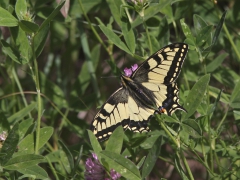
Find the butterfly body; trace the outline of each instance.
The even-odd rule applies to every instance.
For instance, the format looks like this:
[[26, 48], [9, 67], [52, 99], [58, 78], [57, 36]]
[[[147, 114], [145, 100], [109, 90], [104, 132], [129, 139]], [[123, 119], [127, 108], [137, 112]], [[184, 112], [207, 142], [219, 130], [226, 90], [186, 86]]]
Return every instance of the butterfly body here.
[[108, 139], [117, 126], [121, 125], [124, 129], [128, 129], [135, 132], [144, 132], [149, 131], [147, 124], [154, 113], [164, 113], [170, 116], [175, 110], [179, 109], [185, 111], [185, 109], [178, 103], [179, 99], [178, 95], [179, 91], [175, 82], [179, 74], [188, 50], [187, 44], [181, 43], [175, 43], [165, 47], [156, 52], [140, 65], [132, 74], [128, 75], [122, 74], [121, 77], [122, 87], [112, 94], [106, 102], [102, 106], [100, 110], [95, 116], [91, 126], [91, 129], [98, 139], [101, 141]]

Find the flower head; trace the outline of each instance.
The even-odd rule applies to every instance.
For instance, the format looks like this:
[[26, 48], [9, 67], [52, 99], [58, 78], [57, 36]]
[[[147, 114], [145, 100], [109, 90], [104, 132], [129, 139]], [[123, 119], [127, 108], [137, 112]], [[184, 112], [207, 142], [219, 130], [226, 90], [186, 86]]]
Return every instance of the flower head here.
[[92, 158], [87, 158], [85, 165], [85, 170], [86, 168], [85, 175], [85, 179], [88, 180], [117, 180], [122, 176], [118, 173], [113, 169], [110, 170], [110, 177], [108, 177], [108, 175], [105, 169], [104, 168], [100, 163], [96, 154], [94, 153], [92, 153]]
[[138, 65], [137, 64], [133, 64], [135, 65], [131, 66], [131, 68], [125, 68], [124, 71], [125, 75], [129, 77], [131, 76], [134, 71], [138, 68]]

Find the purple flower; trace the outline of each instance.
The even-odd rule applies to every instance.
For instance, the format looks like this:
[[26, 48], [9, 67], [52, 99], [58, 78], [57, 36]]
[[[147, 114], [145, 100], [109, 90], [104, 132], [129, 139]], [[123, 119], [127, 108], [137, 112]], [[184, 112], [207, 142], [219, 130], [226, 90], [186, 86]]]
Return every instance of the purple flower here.
[[117, 180], [122, 176], [118, 173], [113, 169], [110, 170], [110, 175], [111, 177], [109, 178], [107, 173], [103, 166], [100, 163], [96, 154], [94, 153], [92, 153], [92, 158], [87, 158], [85, 165], [85, 170], [86, 168], [85, 175], [85, 179], [88, 180]]
[[124, 71], [125, 75], [129, 77], [131, 76], [134, 71], [138, 68], [138, 65], [137, 64], [133, 64], [135, 65], [131, 66], [131, 68], [125, 68]]
[[105, 174], [105, 170], [98, 160], [97, 156], [95, 155], [97, 154], [92, 153], [93, 160], [92, 158], [87, 158], [85, 165], [86, 170], [85, 173], [85, 179], [88, 180], [99, 180], [104, 179]]
[[121, 174], [120, 174], [113, 169], [112, 170], [111, 168], [110, 173], [112, 180], [116, 180], [120, 178], [121, 176]]

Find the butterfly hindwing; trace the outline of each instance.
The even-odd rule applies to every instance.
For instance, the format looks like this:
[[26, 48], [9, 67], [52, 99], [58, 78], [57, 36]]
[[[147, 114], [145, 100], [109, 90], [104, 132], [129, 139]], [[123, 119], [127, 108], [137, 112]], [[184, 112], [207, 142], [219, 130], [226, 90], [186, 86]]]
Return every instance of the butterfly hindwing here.
[[128, 90], [123, 88], [119, 88], [116, 92], [112, 94], [109, 98], [103, 105], [100, 110], [96, 115], [92, 123], [91, 129], [99, 141], [107, 140], [114, 130], [121, 124], [125, 130], [129, 129], [134, 132], [141, 132], [148, 131], [147, 123], [153, 113], [153, 110], [139, 106], [138, 100], [130, 95]]

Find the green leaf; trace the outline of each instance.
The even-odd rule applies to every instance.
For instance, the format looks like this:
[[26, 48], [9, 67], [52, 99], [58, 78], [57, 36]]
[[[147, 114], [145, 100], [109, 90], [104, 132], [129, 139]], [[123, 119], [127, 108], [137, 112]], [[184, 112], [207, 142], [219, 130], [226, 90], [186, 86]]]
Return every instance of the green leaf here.
[[36, 23], [25, 20], [20, 20], [19, 23], [19, 25], [21, 28], [23, 30], [27, 33], [34, 33], [38, 31], [39, 27]]
[[[209, 95], [214, 96], [212, 97], [217, 98], [219, 93], [219, 89], [211, 86], [209, 86]], [[224, 103], [228, 104], [230, 100], [230, 96], [229, 95], [224, 93], [223, 91], [221, 94], [220, 101]]]
[[240, 118], [240, 111], [236, 110], [233, 111], [233, 112], [235, 120], [238, 120], [239, 122]]
[[168, 0], [162, 0], [160, 1], [158, 2], [160, 3], [154, 4], [154, 5], [147, 8], [144, 12], [144, 18], [138, 15], [136, 19], [132, 22], [132, 28], [134, 28], [139, 25], [143, 23], [143, 21], [147, 21], [150, 18], [154, 16], [158, 13], [168, 5], [172, 2]]
[[44, 127], [40, 129], [40, 138], [39, 145], [39, 149], [42, 147], [48, 142], [52, 135], [54, 130], [52, 127]]
[[4, 53], [5, 53], [14, 61], [20, 64], [24, 64], [28, 63], [28, 59], [26, 59], [26, 57], [21, 56], [20, 52], [19, 52], [4, 40], [2, 39], [0, 42], [3, 48], [2, 48]]
[[30, 119], [23, 120], [19, 125], [19, 133], [20, 139], [19, 137], [20, 140], [25, 136], [29, 129], [33, 124], [33, 118], [28, 118]]
[[19, 20], [22, 20], [27, 13], [28, 15], [27, 8], [27, 4], [26, 0], [17, 0], [15, 6], [15, 12]]
[[111, 0], [106, 0], [107, 4], [108, 5], [111, 12], [111, 14], [114, 18], [114, 19], [119, 26], [121, 26], [120, 10], [120, 7], [122, 4], [121, 0], [113, 0], [115, 1]]
[[172, 117], [173, 116], [169, 116], [165, 114], [161, 114], [161, 115], [165, 122], [174, 123], [178, 123], [179, 125], [180, 122]]
[[121, 15], [122, 13], [121, 22], [121, 27], [124, 38], [125, 41], [128, 47], [132, 53], [135, 53], [136, 44], [135, 40], [135, 36], [132, 28], [128, 18], [126, 14], [125, 9], [121, 8], [122, 12]]
[[144, 178], [148, 176], [151, 172], [153, 168], [154, 167], [159, 155], [161, 150], [162, 140], [162, 136], [160, 136], [155, 143], [149, 152], [143, 165], [142, 174], [142, 178]]
[[[20, 63], [24, 64], [29, 62], [30, 58], [30, 54], [32, 53], [30, 45], [30, 43], [25, 32], [18, 26], [16, 27], [11, 27], [10, 29], [12, 36], [13, 39], [15, 43], [15, 46], [13, 47], [17, 47], [18, 52], [16, 52], [17, 60], [18, 63]], [[10, 57], [14, 60], [11, 56]]]
[[6, 132], [10, 130], [10, 126], [6, 117], [4, 113], [5, 112], [0, 111], [0, 135], [4, 130]]
[[208, 73], [212, 72], [220, 66], [221, 66], [221, 65], [223, 61], [228, 55], [227, 53], [222, 53], [224, 54], [221, 54], [217, 57], [211, 62], [207, 65], [206, 69]]
[[182, 125], [183, 130], [187, 131], [189, 135], [194, 136], [192, 137], [198, 138], [202, 137], [202, 133], [200, 128], [198, 124], [192, 119], [187, 119], [189, 120], [184, 120], [181, 125]]
[[101, 161], [108, 163], [109, 167], [113, 167], [117, 172], [121, 174], [121, 176], [125, 177], [127, 179], [141, 180], [141, 178], [140, 173], [135, 164], [128, 159], [124, 157], [123, 156], [113, 152], [104, 150], [106, 151], [101, 151]]
[[233, 108], [239, 108], [240, 106], [240, 79], [239, 79], [234, 88], [230, 99], [230, 106]]
[[23, 155], [15, 157], [9, 160], [3, 167], [4, 169], [9, 170], [17, 170], [27, 168], [38, 164], [42, 162], [44, 162], [44, 157], [39, 155], [29, 154], [25, 155]]
[[199, 34], [200, 33], [202, 29], [208, 25], [202, 18], [202, 17], [196, 14], [193, 15], [194, 26], [196, 34]]
[[223, 24], [224, 23], [227, 11], [225, 11], [222, 15], [222, 16], [216, 28], [214, 35], [213, 34], [212, 45], [214, 45], [215, 44], [220, 34]]
[[65, 2], [66, 1], [61, 1], [53, 11], [41, 25], [39, 28], [39, 31], [50, 23], [50, 21], [52, 21], [55, 16], [60, 12], [60, 10], [64, 4]]
[[184, 107], [187, 111], [187, 113], [183, 113], [182, 116], [183, 121], [185, 119], [186, 119], [192, 115], [200, 104], [202, 100], [208, 85], [210, 79], [210, 75], [208, 74], [203, 76], [195, 83], [195, 84], [190, 91], [187, 98], [186, 99], [184, 105]]
[[6, 139], [3, 144], [2, 148], [0, 149], [0, 153], [4, 155], [2, 156], [0, 156], [0, 165], [5, 165], [10, 159], [14, 153], [17, 148], [17, 146], [19, 139], [19, 135], [18, 131], [19, 127], [18, 123], [16, 123], [8, 134], [7, 138]]
[[33, 134], [29, 134], [19, 143], [18, 148], [18, 150], [15, 154], [15, 156], [17, 156], [29, 154], [34, 154], [34, 148], [35, 150], [34, 143], [34, 136]]
[[45, 45], [46, 40], [47, 40], [49, 29], [49, 25], [47, 25], [45, 26], [39, 30], [37, 34], [34, 36], [34, 40], [35, 54], [36, 58], [40, 55]]
[[95, 152], [98, 156], [101, 150], [102, 152], [102, 149], [97, 139], [93, 133], [91, 132], [93, 131], [87, 130], [88, 132], [89, 137], [90, 141], [91, 144], [94, 152]]
[[[73, 86], [74, 91], [70, 93], [74, 96], [83, 96], [85, 92], [91, 81], [91, 73], [90, 75], [88, 68], [88, 64], [85, 60], [82, 66], [81, 70], [78, 76], [77, 81], [76, 80]], [[91, 54], [91, 61], [94, 67], [94, 71], [96, 71], [97, 66], [99, 62], [100, 54], [100, 45], [97, 45], [92, 49]], [[74, 102], [74, 100], [70, 101], [73, 102]], [[76, 97], [72, 97], [75, 98], [76, 100]]]
[[21, 110], [9, 117], [8, 116], [8, 120], [10, 124], [14, 122], [15, 123], [20, 120], [21, 120], [26, 116], [35, 108], [36, 108], [37, 104], [36, 102], [32, 102], [31, 104]]
[[195, 40], [189, 27], [184, 21], [184, 19], [181, 19], [180, 21], [183, 32], [187, 39], [188, 39], [193, 43], [194, 43], [195, 46]]
[[25, 175], [29, 175], [34, 176], [34, 179], [49, 179], [49, 177], [47, 173], [43, 168], [38, 166], [39, 165], [34, 165], [32, 166], [16, 170], [19, 172]]
[[63, 142], [59, 140], [60, 141], [58, 141], [67, 158], [68, 162], [67, 160], [65, 164], [64, 162], [64, 166], [69, 166], [69, 169], [72, 170], [73, 170], [74, 166], [74, 162], [73, 157], [70, 151], [67, 147]]
[[111, 42], [118, 47], [129, 54], [133, 55], [132, 54], [132, 53], [128, 48], [121, 40], [112, 30], [112, 29], [109, 28], [103, 25], [99, 25], [99, 26], [102, 31]]
[[39, 77], [41, 86], [41, 90], [43, 94], [49, 98], [51, 97], [51, 101], [57, 105], [59, 109], [63, 107], [68, 107], [68, 105], [66, 99], [62, 90], [60, 87], [48, 79], [45, 74], [41, 72]]
[[114, 130], [112, 135], [110, 137], [108, 142], [106, 146], [106, 150], [114, 152], [118, 154], [120, 154], [121, 150], [122, 150], [123, 138], [124, 134], [122, 126], [117, 127], [115, 130]]
[[213, 28], [213, 26], [211, 25], [209, 25], [205, 27], [201, 29], [201, 30], [197, 35], [196, 39], [196, 43], [198, 46], [202, 46], [209, 38], [210, 35], [211, 37], [211, 32]]
[[11, 14], [6, 10], [1, 7], [0, 8], [0, 18], [1, 16], [0, 21], [0, 26], [2, 26], [13, 27], [18, 25], [18, 20]]

